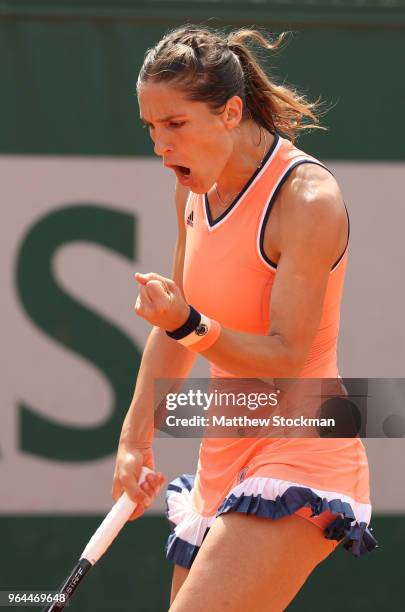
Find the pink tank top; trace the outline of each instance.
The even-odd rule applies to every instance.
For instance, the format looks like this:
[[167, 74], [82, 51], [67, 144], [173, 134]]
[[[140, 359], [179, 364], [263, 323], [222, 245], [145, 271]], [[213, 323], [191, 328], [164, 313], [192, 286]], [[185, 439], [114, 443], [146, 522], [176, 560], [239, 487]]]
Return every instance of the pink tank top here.
[[[225, 328], [266, 336], [271, 326], [269, 311], [272, 288], [277, 272], [277, 266], [267, 258], [263, 248], [264, 230], [279, 190], [294, 168], [303, 163], [312, 163], [325, 167], [319, 161], [296, 148], [289, 140], [275, 135], [274, 143], [265, 158], [262, 165], [251, 178], [242, 191], [224, 213], [213, 222], [205, 195], [190, 193], [185, 210], [186, 238], [183, 284], [186, 300], [204, 314], [219, 321]], [[310, 350], [301, 376], [319, 378], [338, 376], [336, 350], [339, 329], [340, 307], [347, 260], [347, 248], [331, 270], [325, 296], [320, 324]], [[215, 377], [232, 377], [232, 373], [226, 372], [211, 364], [211, 374]]]

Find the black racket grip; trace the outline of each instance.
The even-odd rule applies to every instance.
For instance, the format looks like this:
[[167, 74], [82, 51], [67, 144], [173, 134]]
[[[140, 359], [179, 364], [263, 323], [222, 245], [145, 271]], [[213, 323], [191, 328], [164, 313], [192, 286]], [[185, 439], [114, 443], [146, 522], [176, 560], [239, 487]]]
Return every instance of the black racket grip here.
[[62, 584], [58, 591], [58, 595], [65, 595], [66, 597], [65, 602], [54, 601], [48, 607], [43, 608], [42, 612], [50, 612], [63, 610], [70, 598], [84, 577], [93, 565], [86, 559], [82, 558], [73, 569], [68, 578]]

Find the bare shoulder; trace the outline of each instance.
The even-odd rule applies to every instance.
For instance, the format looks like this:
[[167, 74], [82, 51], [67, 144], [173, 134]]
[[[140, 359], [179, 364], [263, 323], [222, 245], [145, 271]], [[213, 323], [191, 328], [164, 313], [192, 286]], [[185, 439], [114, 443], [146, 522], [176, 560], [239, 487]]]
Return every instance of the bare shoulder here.
[[326, 261], [334, 262], [343, 251], [347, 240], [348, 228], [348, 219], [342, 195], [336, 179], [324, 168], [315, 164], [306, 163], [299, 166], [295, 169], [281, 190], [279, 206], [280, 224], [280, 251], [295, 250], [301, 245], [308, 249], [309, 243], [314, 247], [314, 253], [324, 253]]
[[321, 166], [311, 163], [306, 163], [298, 166], [293, 171], [283, 187], [280, 196], [280, 208], [283, 215], [298, 216], [307, 218], [309, 214], [311, 222], [314, 215], [319, 219], [329, 219], [337, 221], [341, 218], [346, 220], [346, 213], [342, 195], [338, 184], [336, 180], [330, 172]]

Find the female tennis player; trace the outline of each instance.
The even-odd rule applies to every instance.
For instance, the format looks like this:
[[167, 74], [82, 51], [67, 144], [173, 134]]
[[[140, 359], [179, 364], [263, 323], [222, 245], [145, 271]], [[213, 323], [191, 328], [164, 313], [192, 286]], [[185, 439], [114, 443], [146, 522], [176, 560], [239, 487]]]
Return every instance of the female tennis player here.
[[[198, 353], [209, 361], [213, 378], [338, 378], [336, 359], [340, 306], [348, 252], [349, 224], [347, 212], [336, 180], [324, 165], [292, 144], [302, 129], [318, 126], [317, 107], [291, 89], [273, 83], [261, 67], [248, 43], [249, 38], [271, 52], [281, 46], [283, 35], [272, 42], [254, 30], [239, 30], [227, 35], [189, 25], [169, 33], [147, 53], [136, 84], [141, 118], [148, 128], [158, 156], [177, 177], [176, 194], [178, 229], [172, 280], [153, 273], [135, 275], [140, 288], [134, 312], [154, 325], [144, 352], [133, 399], [122, 428], [113, 486], [114, 499], [125, 490], [139, 505], [134, 518], [148, 506], [164, 481], [161, 473], [155, 471], [140, 488], [136, 482], [143, 464], [153, 470], [153, 388], [155, 379], [186, 377]], [[361, 439], [207, 438], [202, 440], [196, 477], [182, 476], [168, 486], [168, 516], [174, 528], [167, 545], [167, 557], [175, 564], [170, 612], [281, 611], [287, 607], [314, 568], [332, 552], [340, 541], [358, 557], [377, 545], [368, 528], [371, 514], [368, 465]]]

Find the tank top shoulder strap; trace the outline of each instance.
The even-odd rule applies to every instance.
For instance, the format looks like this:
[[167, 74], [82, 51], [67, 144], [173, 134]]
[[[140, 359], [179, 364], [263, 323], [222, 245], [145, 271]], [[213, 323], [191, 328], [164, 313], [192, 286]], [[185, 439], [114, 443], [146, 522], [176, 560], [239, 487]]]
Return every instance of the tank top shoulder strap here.
[[[277, 269], [277, 264], [271, 261], [266, 254], [264, 248], [264, 241], [265, 231], [273, 206], [282, 187], [296, 168], [303, 164], [312, 164], [317, 165], [323, 168], [333, 176], [332, 171], [320, 161], [314, 157], [309, 155], [297, 148], [288, 140], [282, 138], [282, 145], [279, 152], [279, 170], [277, 176], [274, 178], [273, 187], [265, 204], [260, 222], [258, 239], [260, 255], [262, 259], [272, 269]], [[340, 262], [346, 252], [349, 240], [350, 228], [350, 222], [346, 205], [344, 202], [348, 223], [348, 234], [346, 246], [342, 254], [332, 267], [331, 272], [335, 269]]]

